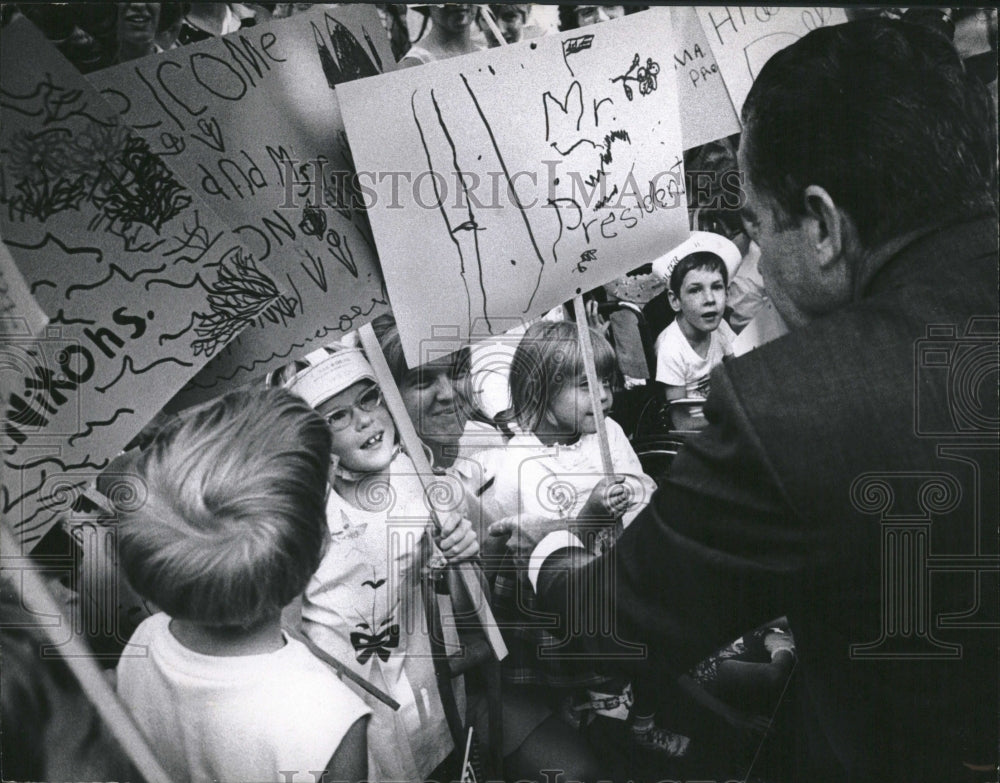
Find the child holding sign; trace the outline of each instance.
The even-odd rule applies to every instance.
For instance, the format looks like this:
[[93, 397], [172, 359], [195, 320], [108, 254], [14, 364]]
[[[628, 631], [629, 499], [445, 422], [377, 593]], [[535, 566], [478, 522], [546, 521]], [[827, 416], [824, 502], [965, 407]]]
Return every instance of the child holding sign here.
[[[529, 327], [514, 353], [509, 379], [514, 418], [521, 430], [508, 444], [499, 465], [490, 469], [497, 475], [493, 491], [488, 497], [493, 517], [497, 519], [517, 513], [564, 518], [604, 519], [610, 522], [621, 516], [626, 527], [647, 503], [656, 485], [645, 473], [622, 428], [612, 419], [606, 420], [609, 444], [615, 471], [626, 475], [617, 478], [604, 475], [597, 438], [595, 414], [592, 410], [576, 326], [568, 321], [540, 321]], [[609, 379], [616, 367], [614, 350], [601, 333], [591, 329], [598, 375], [602, 378], [601, 400], [606, 414], [612, 402]]]
[[[370, 775], [373, 780], [424, 780], [446, 759], [454, 746], [436, 679], [432, 648], [423, 614], [422, 572], [428, 567], [434, 550], [428, 532], [430, 516], [421, 485], [410, 457], [400, 451], [395, 424], [386, 407], [372, 368], [360, 350], [335, 344], [312, 353], [270, 379], [285, 384], [324, 416], [332, 436], [330, 486], [326, 507], [328, 552], [305, 590], [302, 612], [303, 631], [315, 644], [401, 704], [397, 712], [372, 699], [373, 716], [369, 726]], [[449, 562], [471, 558], [478, 553], [478, 542], [468, 522], [454, 514], [445, 522], [438, 545]]]
[[366, 777], [366, 726], [368, 709], [306, 646], [282, 633], [281, 610], [301, 592], [319, 564], [326, 540], [323, 506], [331, 438], [323, 420], [301, 400], [284, 390], [235, 392], [184, 415], [165, 427], [143, 453], [133, 452], [127, 471], [137, 477], [133, 498], [119, 503], [121, 559], [129, 581], [138, 593], [164, 610], [140, 624], [118, 664], [118, 690], [171, 780], [283, 781], [287, 770], [326, 770], [331, 780], [358, 780]]
[[[510, 372], [512, 408], [521, 432], [515, 435], [500, 458], [485, 469], [495, 475], [494, 489], [484, 497], [484, 508], [496, 519], [520, 514], [561, 519], [574, 519], [589, 525], [594, 548], [613, 544], [618, 518], [626, 527], [650, 500], [656, 484], [646, 474], [620, 426], [612, 419], [605, 420], [614, 475], [608, 476], [604, 471], [577, 327], [574, 323], [541, 321], [530, 326], [515, 351]], [[559, 654], [559, 641], [530, 618], [533, 595], [526, 579], [517, 579], [504, 567], [497, 578], [495, 589], [497, 619], [506, 620], [511, 657], [505, 663], [505, 674], [512, 683], [552, 685], [552, 696], [572, 703], [571, 714], [587, 707], [610, 717], [625, 718], [630, 714], [631, 690], [622, 681], [595, 672], [591, 666], [574, 664]], [[637, 746], [671, 756], [684, 754], [688, 739], [654, 727], [652, 713], [644, 704], [632, 711], [633, 737]], [[591, 328], [597, 374], [603, 380], [600, 395], [605, 414], [612, 404], [608, 380], [615, 368], [614, 350], [601, 334]], [[569, 689], [590, 688], [591, 695], [580, 698]]]

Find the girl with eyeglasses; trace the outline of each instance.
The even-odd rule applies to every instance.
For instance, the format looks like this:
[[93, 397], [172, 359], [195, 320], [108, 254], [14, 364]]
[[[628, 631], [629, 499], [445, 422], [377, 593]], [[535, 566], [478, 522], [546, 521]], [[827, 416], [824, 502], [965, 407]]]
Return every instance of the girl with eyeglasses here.
[[424, 618], [421, 574], [437, 550], [450, 562], [473, 558], [479, 551], [478, 542], [469, 522], [456, 513], [444, 520], [440, 534], [432, 539], [429, 509], [416, 470], [397, 442], [397, 431], [371, 367], [360, 350], [336, 345], [315, 352], [271, 379], [301, 396], [325, 418], [331, 433], [330, 487], [326, 507], [330, 545], [303, 596], [302, 629], [311, 641], [400, 703], [396, 712], [377, 700], [367, 698], [372, 714], [368, 729], [369, 773], [371, 780], [426, 780], [454, 749], [436, 680], [431, 645]]

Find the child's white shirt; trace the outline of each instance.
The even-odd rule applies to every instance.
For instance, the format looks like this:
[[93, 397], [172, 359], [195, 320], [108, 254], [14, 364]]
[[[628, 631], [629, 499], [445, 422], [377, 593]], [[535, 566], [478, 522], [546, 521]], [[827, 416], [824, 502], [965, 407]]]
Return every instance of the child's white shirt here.
[[[563, 520], [579, 516], [596, 484], [605, 477], [596, 433], [584, 435], [575, 444], [546, 446], [532, 433], [520, 433], [511, 439], [504, 450], [491, 450], [484, 455], [484, 469], [495, 477], [493, 487], [483, 497], [484, 510], [495, 520], [521, 513]], [[649, 502], [656, 487], [655, 482], [644, 473], [640, 462], [620, 425], [610, 418], [605, 421], [614, 473], [626, 476], [625, 484], [631, 500], [622, 524], [627, 526]]]
[[117, 668], [117, 690], [172, 781], [214, 781], [238, 783], [245, 781], [287, 781], [286, 771], [324, 770], [350, 727], [369, 711], [365, 704], [300, 642], [285, 636], [285, 646], [275, 652], [237, 657], [208, 656], [185, 648], [169, 631], [170, 617], [160, 612], [142, 622], [128, 642]]
[[[330, 539], [328, 549], [302, 600], [303, 631], [313, 642], [400, 703], [396, 713], [372, 697], [365, 697], [373, 713], [368, 727], [369, 773], [371, 780], [424, 780], [453, 748], [437, 685], [424, 614], [420, 577], [432, 549], [427, 533], [431, 521], [419, 479], [410, 457], [400, 453], [390, 466], [388, 482], [375, 483], [365, 497], [370, 507], [358, 510], [331, 489], [326, 508]], [[456, 683], [457, 698], [462, 699], [460, 683]]]
[[701, 357], [691, 346], [675, 319], [658, 337], [655, 344], [657, 363], [655, 380], [670, 386], [685, 387], [685, 396], [689, 398], [708, 398], [710, 371], [721, 363], [725, 355], [732, 352], [732, 343], [736, 335], [725, 321], [721, 321], [719, 327], [710, 333], [710, 343], [705, 358]]

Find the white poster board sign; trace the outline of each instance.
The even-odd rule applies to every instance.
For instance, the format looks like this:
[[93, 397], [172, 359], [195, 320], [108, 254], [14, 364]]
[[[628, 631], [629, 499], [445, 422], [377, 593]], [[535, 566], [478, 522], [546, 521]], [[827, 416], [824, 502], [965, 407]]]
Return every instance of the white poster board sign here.
[[126, 121], [144, 135], [153, 150], [164, 157], [181, 179], [225, 219], [256, 258], [266, 263], [289, 289], [291, 308], [273, 322], [241, 334], [193, 380], [183, 396], [188, 403], [243, 384], [263, 373], [338, 337], [387, 310], [387, 300], [366, 215], [346, 190], [353, 169], [335, 90], [343, 82], [395, 68], [389, 42], [373, 5], [346, 5], [335, 8], [323, 7], [94, 73], [87, 77]]
[[[683, 144], [685, 150], [740, 132], [741, 128], [720, 71], [694, 7], [673, 6], [669, 8], [676, 43], [673, 58], [678, 90]], [[661, 12], [668, 9], [654, 9]]]
[[50, 321], [37, 337], [4, 337], [1, 388], [8, 391], [0, 437], [3, 459], [0, 511], [29, 549], [71, 506], [76, 495], [204, 363], [244, 329], [287, 302], [266, 268], [250, 255], [198, 195], [187, 188], [140, 136], [130, 131], [90, 85], [28, 21], [12, 22], [0, 35], [0, 233], [30, 292]]
[[846, 14], [842, 8], [820, 7], [783, 7], [715, 6], [697, 8], [702, 26], [724, 79], [737, 114], [739, 114], [751, 86], [763, 66], [772, 55], [793, 43], [813, 29], [847, 22]]
[[670, 14], [640, 13], [620, 20], [341, 85], [338, 95], [407, 361], [416, 365], [422, 341], [452, 340], [456, 348], [472, 334], [490, 335], [509, 327], [511, 319], [528, 319], [651, 260], [686, 238], [688, 228]]

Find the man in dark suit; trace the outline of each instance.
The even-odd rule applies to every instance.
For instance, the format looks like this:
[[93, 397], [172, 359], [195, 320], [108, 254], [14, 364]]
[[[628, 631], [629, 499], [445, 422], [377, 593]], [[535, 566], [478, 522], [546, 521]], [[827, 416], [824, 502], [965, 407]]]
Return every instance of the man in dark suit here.
[[[718, 368], [705, 409], [710, 426], [686, 444], [653, 500], [608, 554], [593, 559], [573, 534], [530, 519], [494, 524], [493, 534], [512, 533], [509, 546], [534, 583], [542, 606], [560, 617], [567, 628], [616, 627], [615, 635], [576, 634], [598, 656], [618, 647], [618, 639], [642, 641], [659, 670], [678, 675], [712, 650], [772, 617], [787, 615], [796, 640], [797, 780], [961, 782], [997, 766], [998, 712], [997, 295], [996, 126], [988, 96], [966, 74], [948, 39], [918, 25], [874, 19], [814, 31], [772, 58], [759, 74], [743, 109], [744, 132], [739, 157], [746, 181], [743, 223], [761, 250], [760, 268], [770, 297], [792, 333]], [[606, 606], [596, 606], [594, 585], [607, 579]]]

